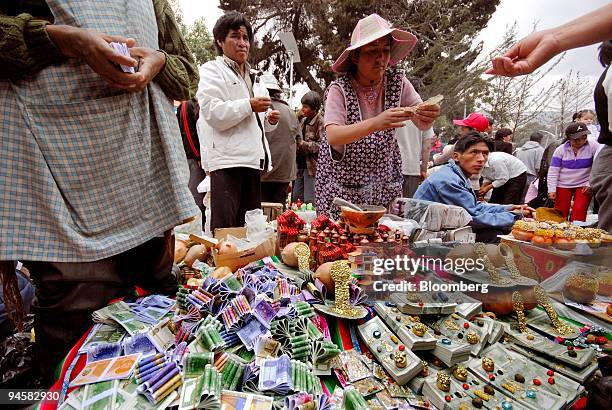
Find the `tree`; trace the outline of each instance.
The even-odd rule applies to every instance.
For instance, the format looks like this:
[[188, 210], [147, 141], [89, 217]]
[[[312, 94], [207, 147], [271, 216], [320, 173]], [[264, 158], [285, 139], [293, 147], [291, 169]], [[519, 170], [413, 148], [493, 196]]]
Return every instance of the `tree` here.
[[212, 35], [211, 35], [206, 26], [204, 18], [200, 16], [188, 30], [185, 36], [185, 39], [190, 49], [193, 54], [198, 65], [200, 65], [215, 58], [216, 54]]
[[377, 13], [393, 23], [395, 27], [406, 29], [416, 35], [419, 41], [411, 56], [402, 66], [407, 69], [407, 75], [420, 79], [424, 83], [420, 92], [425, 98], [440, 93], [445, 95], [443, 110], [450, 118], [463, 106], [465, 97], [470, 98], [470, 104], [486, 91], [487, 83], [480, 77], [485, 67], [473, 65], [483, 45], [472, 46], [474, 39], [486, 25], [500, 0], [381, 0], [374, 2], [354, 0], [312, 0], [305, 2], [294, 0], [220, 0], [220, 8], [224, 10], [237, 10], [245, 14], [251, 23], [258, 42], [251, 52], [251, 61], [263, 70], [272, 69], [277, 78], [286, 80], [288, 76], [288, 57], [277, 36], [278, 31], [291, 31], [295, 36], [302, 62], [295, 64], [296, 81], [304, 81], [310, 89], [322, 92], [335, 77], [331, 69], [332, 63], [346, 47], [356, 22], [370, 13]]
[[558, 86], [559, 118], [556, 124], [560, 130], [564, 130], [566, 125], [570, 123], [572, 115], [576, 112], [584, 108], [584, 106], [593, 100], [592, 92], [594, 85], [586, 78], [582, 77], [579, 71], [575, 72], [571, 70], [564, 78], [559, 81]]
[[198, 65], [200, 65], [215, 58], [216, 54], [213, 38], [208, 29], [205, 22], [205, 18], [201, 17], [194, 21], [193, 25], [188, 28], [185, 23], [183, 13], [178, 0], [169, 0], [169, 3], [174, 12], [177, 24], [184, 38]]

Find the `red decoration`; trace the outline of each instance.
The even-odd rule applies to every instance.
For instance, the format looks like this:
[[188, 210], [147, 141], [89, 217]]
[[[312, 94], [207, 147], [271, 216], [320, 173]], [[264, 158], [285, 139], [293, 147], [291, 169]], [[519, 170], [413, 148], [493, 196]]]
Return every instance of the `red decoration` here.
[[554, 371], [550, 369], [547, 371], [547, 375], [552, 377], [554, 375]]
[[452, 398], [450, 395], [446, 395], [445, 397], [445, 401], [448, 402], [449, 402], [453, 399]]
[[468, 324], [470, 323], [466, 322], [463, 324], [464, 329], [468, 329], [470, 325]]
[[489, 380], [494, 381], [495, 379], [495, 375], [493, 374], [489, 374], [488, 376]]
[[549, 377], [551, 378], [548, 378], [548, 383], [552, 385], [556, 384], [555, 383], [555, 381], [553, 377]]
[[401, 351], [404, 351], [405, 350], [405, 346], [403, 345], [399, 345], [398, 349]]
[[533, 384], [537, 386], [540, 386], [541, 385], [541, 381], [540, 380], [536, 378], [537, 379], [533, 379]]
[[469, 385], [466, 383], [465, 383], [462, 385], [463, 389], [467, 390], [469, 389]]
[[567, 346], [567, 350], [570, 351], [574, 350], [574, 347], [572, 346]]

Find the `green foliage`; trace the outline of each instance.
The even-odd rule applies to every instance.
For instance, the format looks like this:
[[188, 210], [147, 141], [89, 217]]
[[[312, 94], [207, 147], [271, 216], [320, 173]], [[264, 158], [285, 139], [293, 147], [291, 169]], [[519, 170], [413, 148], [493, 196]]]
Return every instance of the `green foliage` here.
[[470, 112], [475, 101], [487, 93], [488, 83], [480, 77], [486, 65], [475, 63], [481, 49], [481, 44], [473, 47], [473, 41], [490, 19], [500, 0], [379, 0], [375, 2], [356, 0], [311, 0], [307, 2], [292, 0], [277, 1], [271, 0], [220, 0], [220, 8], [224, 10], [237, 10], [243, 12], [252, 24], [257, 40], [257, 46], [252, 48], [250, 60], [264, 70], [273, 69], [276, 76], [288, 82], [288, 58], [277, 36], [278, 31], [292, 31], [296, 39], [302, 62], [295, 64], [296, 81], [304, 81], [311, 89], [322, 92], [335, 77], [330, 67], [350, 41], [351, 33], [358, 20], [372, 13], [377, 13], [392, 22], [395, 27], [406, 29], [416, 35], [419, 41], [411, 55], [403, 64], [408, 76], [420, 79], [422, 83], [420, 94], [425, 98], [438, 94], [444, 94], [443, 113], [449, 118], [462, 116], [465, 104]]
[[200, 65], [215, 58], [216, 54], [212, 36], [206, 26], [204, 18], [202, 17], [194, 21], [196, 22], [188, 29], [185, 39], [196, 60], [197, 64]]
[[178, 0], [169, 0], [169, 3], [174, 12], [177, 24], [184, 38], [198, 65], [200, 65], [215, 58], [216, 54], [212, 35], [206, 26], [205, 19], [201, 17], [194, 21], [193, 25], [188, 28], [185, 23], [183, 14]]

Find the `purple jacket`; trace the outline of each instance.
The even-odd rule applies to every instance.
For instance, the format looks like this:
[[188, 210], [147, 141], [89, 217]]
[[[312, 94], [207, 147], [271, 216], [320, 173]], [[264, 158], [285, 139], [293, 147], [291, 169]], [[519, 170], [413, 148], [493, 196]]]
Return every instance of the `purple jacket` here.
[[589, 177], [594, 157], [600, 144], [593, 141], [587, 140], [586, 144], [580, 148], [577, 154], [574, 154], [569, 141], [561, 145], [554, 151], [548, 173], [547, 181], [548, 187], [548, 192], [556, 192], [556, 187], [567, 188], [573, 188], [589, 186]]

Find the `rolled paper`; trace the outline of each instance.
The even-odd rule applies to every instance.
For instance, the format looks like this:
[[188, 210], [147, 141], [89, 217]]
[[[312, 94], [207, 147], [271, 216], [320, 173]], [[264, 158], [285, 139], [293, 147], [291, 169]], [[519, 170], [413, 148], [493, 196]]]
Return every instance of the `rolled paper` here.
[[135, 373], [137, 375], [142, 374], [154, 368], [158, 368], [164, 365], [166, 362], [165, 358], [160, 358], [156, 360], [156, 361], [148, 363], [141, 367], [136, 366]]
[[177, 381], [181, 381], [181, 377], [180, 373], [177, 373], [165, 383], [157, 390], [153, 390], [152, 396], [153, 394], [154, 399], [157, 399], [161, 397], [161, 396], [165, 397], [166, 396], [168, 391], [172, 391], [172, 388], [176, 385]]
[[201, 326], [198, 330], [196, 334], [196, 337], [200, 343], [204, 348], [208, 350], [212, 350], [213, 342], [210, 336], [206, 327]]
[[154, 384], [149, 388], [150, 391], [155, 392], [159, 390], [168, 383], [168, 381], [175, 377], [177, 374], [180, 378], [180, 371], [178, 367], [174, 366], [169, 373], [168, 373], [161, 379]]
[[185, 375], [195, 375], [204, 372], [205, 367], [213, 362], [214, 358], [214, 354], [211, 352], [206, 352], [204, 353], [192, 353], [186, 356], [184, 362], [184, 369]]
[[231, 378], [235, 372], [236, 365], [235, 362], [228, 359], [228, 361], [223, 369], [223, 387], [229, 386], [231, 382]]
[[242, 378], [246, 365], [242, 364], [239, 364], [238, 368], [234, 376], [231, 384], [229, 389], [234, 391], [238, 389], [239, 385], [239, 384], [242, 380]]
[[299, 347], [298, 347], [292, 350], [293, 355], [300, 355], [306, 353], [307, 353], [310, 351], [310, 347], [307, 345]]
[[149, 389], [154, 385], [164, 378], [167, 375], [174, 369], [176, 368], [176, 364], [173, 363], [169, 363], [153, 375], [148, 381], [144, 383], [145, 389]]
[[232, 383], [236, 374], [239, 370], [239, 366], [240, 367], [238, 363], [233, 362], [232, 361], [233, 365], [228, 373], [228, 377], [224, 385], [225, 386], [229, 387]]
[[150, 369], [146, 372], [135, 376], [139, 384], [141, 384], [149, 380], [157, 374], [161, 369], [165, 367], [165, 364], [161, 364], [157, 367], [153, 368]]
[[307, 347], [309, 347], [310, 344], [308, 340], [304, 340], [304, 341], [291, 342], [291, 346], [294, 350], [298, 348]]
[[141, 367], [147, 364], [155, 361], [159, 359], [163, 359], [165, 357], [163, 353], [158, 353], [153, 355], [142, 358], [138, 363], [136, 367], [137, 368]]
[[166, 390], [165, 393], [155, 399], [156, 404], [160, 402], [164, 399], [173, 391], [179, 388], [182, 384], [182, 379], [179, 377], [175, 384]]
[[218, 358], [217, 357], [214, 363], [214, 367], [219, 371], [223, 371], [226, 364], [229, 357], [228, 353], [223, 352]]
[[211, 380], [212, 374], [210, 365], [206, 365], [204, 369], [203, 376], [203, 389], [207, 392], [211, 391], [210, 390]]

